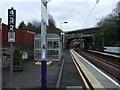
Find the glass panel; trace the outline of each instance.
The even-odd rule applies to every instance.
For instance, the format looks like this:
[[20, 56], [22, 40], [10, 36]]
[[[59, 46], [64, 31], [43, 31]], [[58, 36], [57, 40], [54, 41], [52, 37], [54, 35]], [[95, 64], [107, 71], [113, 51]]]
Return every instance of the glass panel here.
[[35, 48], [41, 48], [41, 43], [39, 39], [35, 40]]
[[53, 44], [53, 48], [59, 48], [59, 45], [58, 41], [54, 41]]
[[34, 56], [36, 60], [40, 60], [41, 58], [41, 50], [35, 50], [35, 56]]
[[52, 48], [52, 41], [48, 41], [48, 48]]
[[48, 50], [48, 54], [47, 52], [48, 56], [48, 59], [59, 59], [59, 50]]

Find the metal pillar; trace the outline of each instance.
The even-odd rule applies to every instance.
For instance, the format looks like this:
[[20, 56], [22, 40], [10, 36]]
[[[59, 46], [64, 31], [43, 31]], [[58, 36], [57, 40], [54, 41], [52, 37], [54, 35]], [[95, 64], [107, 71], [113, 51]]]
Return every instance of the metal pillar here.
[[10, 42], [10, 87], [13, 88], [13, 42], [15, 42], [15, 33], [16, 19], [16, 10], [13, 9], [13, 7], [10, 8], [12, 9], [8, 9], [8, 42]]
[[41, 61], [42, 63], [41, 67], [42, 71], [41, 78], [42, 88], [46, 88], [47, 87], [46, 84], [46, 60], [43, 60]]
[[10, 43], [10, 87], [13, 88], [13, 43]]
[[64, 32], [62, 30], [62, 24], [65, 24], [69, 22], [63, 21], [65, 22], [61, 22], [61, 29], [62, 33], [61, 31], [61, 37], [62, 47], [62, 51], [63, 51], [65, 47], [64, 44], [65, 46], [64, 42], [65, 44], [64, 40], [65, 42], [64, 38], [65, 40]]
[[[42, 21], [41, 21], [41, 54], [42, 56], [41, 56], [41, 62], [42, 64], [41, 64], [41, 84], [42, 84], [42, 88], [46, 88], [47, 86], [46, 86], [46, 72], [47, 70], [46, 70], [46, 52], [47, 52], [47, 44], [46, 44], [46, 41], [47, 41], [46, 27], [47, 26], [45, 22], [42, 17], [44, 17], [44, 15], [42, 13], [44, 13], [44, 11], [42, 10], [42, 8], [41, 8], [41, 14], [42, 14], [41, 16], [41, 19]], [[43, 0], [42, 0], [41, 5], [42, 6], [42, 4], [44, 5], [47, 11], [47, 2]], [[43, 16], [42, 16], [43, 15]]]
[[41, 74], [41, 78], [42, 88], [46, 88], [46, 25], [42, 20], [41, 27], [41, 49], [42, 59], [41, 64], [42, 62], [41, 67], [41, 71], [42, 69]]

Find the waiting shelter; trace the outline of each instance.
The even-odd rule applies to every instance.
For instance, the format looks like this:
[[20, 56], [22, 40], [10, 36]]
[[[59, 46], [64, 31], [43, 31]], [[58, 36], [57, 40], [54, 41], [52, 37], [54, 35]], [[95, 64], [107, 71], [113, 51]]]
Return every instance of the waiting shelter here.
[[[49, 60], [54, 61], [59, 61], [61, 57], [61, 41], [59, 35], [55, 34], [47, 34], [47, 56], [46, 54], [47, 59], [46, 57], [47, 61], [51, 61]], [[39, 61], [41, 61], [41, 34], [37, 34], [36, 36], [35, 34], [34, 41], [34, 60]]]

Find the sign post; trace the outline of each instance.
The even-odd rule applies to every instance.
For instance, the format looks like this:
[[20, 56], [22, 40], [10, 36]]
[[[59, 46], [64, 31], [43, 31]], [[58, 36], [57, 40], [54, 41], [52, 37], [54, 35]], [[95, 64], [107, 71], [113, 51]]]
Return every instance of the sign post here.
[[2, 18], [0, 18], [0, 90], [2, 90]]
[[47, 43], [46, 45], [47, 37], [46, 30], [48, 23], [48, 17], [49, 15], [47, 9], [47, 2], [48, 4], [47, 0], [41, 0], [41, 64], [42, 62], [41, 68], [42, 72], [41, 70], [41, 78], [42, 88], [46, 88], [46, 56], [47, 52], [46, 54], [47, 50]]
[[14, 8], [12, 6], [11, 9], [8, 9], [8, 42], [10, 42], [10, 87], [14, 86], [13, 85], [13, 42], [15, 42], [15, 32], [13, 31], [15, 31], [16, 17], [16, 10], [12, 9]]

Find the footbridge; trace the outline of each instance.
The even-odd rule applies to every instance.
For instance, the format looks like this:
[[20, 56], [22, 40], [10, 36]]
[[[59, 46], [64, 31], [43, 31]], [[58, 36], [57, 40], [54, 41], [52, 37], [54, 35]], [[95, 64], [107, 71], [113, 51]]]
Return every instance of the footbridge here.
[[66, 40], [65, 44], [66, 42], [66, 47], [69, 48], [70, 48], [71, 44], [71, 42], [76, 42], [80, 44], [82, 46], [80, 47], [87, 48], [91, 45], [90, 44], [93, 40], [95, 33], [97, 33], [100, 29], [100, 27], [91, 27], [93, 28], [88, 28], [76, 30], [65, 32]]

